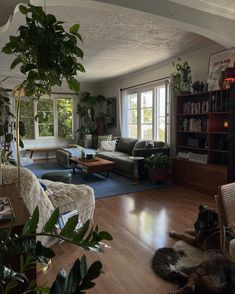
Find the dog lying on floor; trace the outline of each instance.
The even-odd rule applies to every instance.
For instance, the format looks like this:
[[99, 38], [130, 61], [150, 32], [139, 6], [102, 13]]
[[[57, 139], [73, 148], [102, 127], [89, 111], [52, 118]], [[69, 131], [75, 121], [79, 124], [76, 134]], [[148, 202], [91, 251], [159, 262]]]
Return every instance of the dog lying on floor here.
[[[200, 205], [198, 217], [194, 225], [194, 230], [188, 230], [183, 234], [172, 231], [168, 234], [175, 239], [181, 240], [189, 244], [202, 250], [206, 253], [210, 252], [203, 262], [197, 266], [186, 271], [178, 271], [174, 273], [165, 272], [165, 276], [161, 276], [169, 280], [177, 280], [181, 284], [183, 280], [185, 285], [181, 288], [169, 294], [184, 294], [197, 292], [198, 293], [212, 293], [235, 294], [235, 263], [227, 260], [225, 256], [220, 253], [220, 238], [218, 214], [214, 211], [205, 206]], [[159, 265], [159, 256], [162, 261], [165, 253], [165, 262], [170, 261], [169, 263], [174, 264], [170, 259], [176, 260], [183, 252], [173, 252], [168, 250], [171, 248], [163, 248], [156, 251], [152, 261], [152, 268], [158, 273], [156, 269]], [[226, 237], [226, 243], [228, 244], [235, 236], [234, 232], [230, 230], [227, 230]], [[168, 279], [169, 276], [172, 279]]]
[[[220, 238], [219, 221], [217, 212], [208, 208], [207, 206], [200, 205], [199, 208], [198, 218], [194, 224], [194, 229], [190, 229], [185, 231], [185, 233], [179, 233], [174, 231], [170, 231], [169, 234], [172, 238], [183, 241], [191, 245], [203, 250], [214, 249], [220, 249]], [[226, 245], [229, 246], [229, 242], [235, 237], [235, 233], [228, 229], [226, 233]]]

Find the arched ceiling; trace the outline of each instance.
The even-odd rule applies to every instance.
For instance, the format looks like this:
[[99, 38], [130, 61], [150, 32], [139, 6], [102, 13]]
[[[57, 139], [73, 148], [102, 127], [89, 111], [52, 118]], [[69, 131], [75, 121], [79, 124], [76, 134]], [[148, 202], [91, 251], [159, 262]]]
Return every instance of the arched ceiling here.
[[[164, 13], [168, 7], [162, 7], [158, 15], [154, 9], [156, 2], [172, 3], [172, 5], [181, 5], [172, 1], [164, 0], [137, 0], [133, 1], [123, 0], [66, 0], [46, 0], [46, 12], [55, 14], [59, 20], [65, 21], [67, 28], [77, 22], [81, 24], [81, 33], [84, 39], [84, 44], [81, 46], [85, 54], [83, 63], [86, 69], [86, 73], [79, 76], [79, 81], [90, 82], [99, 82], [157, 64], [168, 59], [180, 56], [184, 53], [199, 49], [213, 44], [214, 42], [204, 37], [189, 31], [190, 26], [196, 28], [195, 24], [190, 24], [187, 26], [181, 21], [176, 12], [177, 20], [171, 15], [165, 16]], [[18, 12], [16, 12], [12, 22], [7, 30], [0, 35], [0, 48], [8, 41], [9, 35], [15, 35], [17, 29], [24, 21], [24, 17]], [[9, 68], [12, 58], [4, 54], [0, 53], [0, 76], [4, 76], [19, 77], [19, 70], [10, 71]], [[1, 0], [0, 6], [2, 11], [7, 7], [3, 5], [10, 0]], [[33, 0], [32, 3], [41, 5], [45, 2], [41, 0]], [[192, 8], [184, 6], [184, 11]], [[135, 3], [137, 7], [129, 7]], [[141, 2], [147, 4], [141, 6]], [[169, 6], [169, 12], [173, 6]], [[181, 23], [181, 25], [175, 25]]]

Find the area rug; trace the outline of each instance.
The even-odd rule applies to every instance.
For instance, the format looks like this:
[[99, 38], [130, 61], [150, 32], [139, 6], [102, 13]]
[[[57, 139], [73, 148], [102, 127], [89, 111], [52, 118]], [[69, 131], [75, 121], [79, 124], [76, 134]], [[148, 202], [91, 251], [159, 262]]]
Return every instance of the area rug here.
[[42, 163], [38, 164], [32, 164], [25, 167], [29, 169], [39, 178], [45, 173], [55, 171], [60, 171], [64, 170], [68, 171], [72, 173], [72, 184], [84, 184], [88, 185], [94, 189], [96, 199], [100, 198], [120, 195], [125, 194], [153, 189], [162, 188], [168, 186], [168, 184], [152, 184], [146, 180], [141, 181], [136, 185], [132, 185], [132, 181], [131, 179], [115, 173], [110, 173], [109, 177], [105, 178], [99, 174], [89, 175], [85, 180], [84, 174], [77, 170], [74, 176], [71, 169], [66, 169], [58, 164], [56, 163]]

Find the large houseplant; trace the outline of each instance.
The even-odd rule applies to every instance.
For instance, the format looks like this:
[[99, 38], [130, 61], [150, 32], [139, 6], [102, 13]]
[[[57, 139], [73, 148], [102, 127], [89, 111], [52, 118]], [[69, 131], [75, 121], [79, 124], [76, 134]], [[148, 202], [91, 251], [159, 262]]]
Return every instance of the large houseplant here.
[[82, 141], [88, 135], [92, 136], [91, 135], [96, 133], [99, 134], [105, 129], [105, 122], [106, 114], [102, 111], [103, 109], [103, 104], [105, 100], [106, 100], [104, 96], [100, 95], [95, 96], [90, 94], [89, 92], [84, 92], [81, 94], [81, 98], [77, 105], [77, 112], [79, 119], [79, 128], [77, 132], [79, 132], [80, 138]]
[[[41, 236], [46, 236], [63, 240], [78, 246], [84, 249], [99, 252], [103, 252], [104, 246], [103, 240], [112, 240], [111, 235], [107, 232], [98, 230], [98, 226], [94, 227], [89, 220], [81, 227], [77, 230], [75, 230], [78, 223], [78, 217], [74, 216], [70, 218], [59, 234], [56, 229], [59, 217], [59, 207], [54, 211], [50, 218], [44, 226], [41, 232], [35, 234], [39, 220], [39, 211], [37, 206], [32, 216], [25, 225], [21, 235], [12, 235], [12, 230], [11, 226], [0, 231], [0, 293], [4, 294], [11, 293], [16, 293], [20, 294], [33, 293], [66, 294], [85, 293], [85, 290], [95, 286], [94, 280], [102, 273], [102, 263], [96, 260], [89, 268], [85, 256], [77, 259], [68, 274], [63, 270], [59, 272], [55, 280], [50, 288], [37, 285], [36, 280], [30, 278], [30, 273], [32, 276], [32, 268], [35, 268], [35, 259], [43, 263], [49, 258], [53, 258], [55, 254], [54, 250], [44, 245], [34, 237]], [[17, 259], [19, 260], [19, 266], [15, 263], [11, 263]]]
[[[77, 79], [78, 72], [84, 72], [84, 66], [77, 60], [83, 58], [83, 51], [77, 45], [78, 40], [82, 41], [79, 31], [79, 24], [75, 24], [70, 29], [68, 34], [62, 26], [63, 22], [57, 20], [55, 16], [51, 14], [46, 14], [41, 7], [28, 4], [19, 6], [20, 12], [26, 16], [26, 24], [20, 26], [18, 30], [18, 36], [10, 36], [10, 41], [3, 47], [2, 52], [16, 56], [10, 67], [12, 69], [19, 65], [21, 73], [25, 75], [25, 79], [21, 84], [16, 86], [12, 93], [17, 97], [16, 110], [16, 129], [19, 130], [20, 99], [23, 95], [38, 99], [44, 94], [50, 95], [52, 91], [52, 87], [56, 85], [61, 86], [64, 78], [72, 91], [79, 92], [79, 83]], [[17, 154], [17, 163], [20, 167], [19, 144], [19, 131], [16, 132]], [[19, 170], [18, 171], [18, 181], [20, 181]]]
[[[10, 36], [10, 41], [3, 47], [2, 51], [7, 54], [11, 54], [17, 56], [11, 65], [12, 69], [19, 65], [21, 73], [25, 74], [25, 79], [21, 84], [16, 86], [13, 92], [17, 99], [16, 107], [17, 151], [18, 177], [18, 184], [20, 189], [20, 181], [19, 132], [20, 97], [27, 96], [38, 99], [44, 94], [50, 95], [52, 91], [52, 87], [56, 85], [61, 87], [63, 80], [66, 80], [71, 90], [79, 92], [79, 83], [77, 79], [78, 72], [85, 72], [84, 68], [79, 61], [83, 56], [83, 52], [77, 45], [78, 40], [82, 41], [79, 31], [79, 24], [75, 24], [70, 29], [68, 34], [62, 26], [63, 22], [57, 20], [55, 16], [51, 14], [46, 14], [41, 7], [29, 5], [19, 5], [20, 12], [26, 16], [26, 24], [19, 27], [18, 32], [18, 36]], [[45, 247], [39, 242], [31, 244], [31, 235], [35, 236], [35, 232], [37, 225], [39, 216], [37, 208], [32, 217], [26, 225], [21, 236], [10, 237], [11, 229], [0, 231], [0, 252], [0, 278], [3, 283], [9, 282], [8, 288], [15, 287], [15, 280], [28, 281], [23, 271], [16, 273], [7, 267], [8, 255], [23, 254], [26, 258], [28, 265], [32, 266], [31, 261], [31, 257], [38, 258], [41, 256], [46, 257], [53, 257], [54, 254], [51, 249]], [[96, 262], [96, 266], [92, 265], [92, 269], [87, 269], [86, 259], [83, 256], [82, 259], [76, 261], [71, 273], [67, 277], [63, 272], [59, 274], [51, 289], [45, 292], [61, 294], [85, 293], [84, 290], [94, 286], [92, 280], [100, 274], [101, 268], [100, 262]], [[69, 242], [74, 243], [83, 248], [98, 251], [102, 250], [99, 243], [102, 239], [111, 239], [111, 236], [105, 232], [99, 234], [98, 227], [90, 227], [87, 223], [76, 233], [73, 232], [77, 222], [73, 219], [67, 223], [60, 236], [55, 236], [54, 230], [54, 226], [58, 219], [58, 211], [55, 212], [47, 223], [43, 230], [39, 235], [45, 235], [49, 234], [59, 238], [65, 239]], [[29, 287], [34, 288], [35, 281], [30, 281]], [[19, 246], [18, 251], [12, 249], [17, 245]], [[37, 288], [33, 290], [42, 291]]]
[[153, 154], [145, 159], [145, 164], [148, 169], [148, 175], [149, 179], [153, 182], [159, 182], [166, 181], [168, 178], [168, 169], [170, 164], [170, 160], [169, 156], [162, 153], [155, 153], [157, 154]]

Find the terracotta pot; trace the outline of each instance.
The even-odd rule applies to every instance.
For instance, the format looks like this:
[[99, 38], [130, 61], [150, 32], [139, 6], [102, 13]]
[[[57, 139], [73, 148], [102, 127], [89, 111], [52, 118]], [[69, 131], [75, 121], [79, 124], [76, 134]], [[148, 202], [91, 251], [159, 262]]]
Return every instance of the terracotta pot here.
[[153, 168], [149, 168], [148, 170], [148, 174], [149, 178], [153, 183], [155, 182], [159, 182], [166, 181], [168, 178], [168, 168], [164, 167], [157, 167]]

